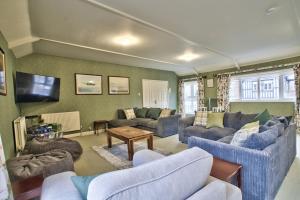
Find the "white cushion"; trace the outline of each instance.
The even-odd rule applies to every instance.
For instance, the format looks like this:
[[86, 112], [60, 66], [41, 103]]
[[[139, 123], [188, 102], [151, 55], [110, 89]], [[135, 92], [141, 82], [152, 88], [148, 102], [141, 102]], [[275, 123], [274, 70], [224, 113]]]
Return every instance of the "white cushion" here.
[[135, 119], [136, 117], [136, 116], [133, 109], [124, 109], [124, 112], [127, 120]]
[[193, 123], [194, 127], [196, 125], [198, 125], [206, 127], [207, 121], [207, 115], [208, 115], [207, 111], [197, 111], [195, 116], [194, 125]]
[[163, 158], [129, 169], [122, 170], [104, 174], [95, 178], [90, 184], [88, 192], [88, 200], [115, 200], [120, 199], [141, 200], [181, 200], [189, 197], [202, 187], [203, 187], [206, 182], [211, 170], [213, 160], [212, 155], [201, 149], [196, 147], [195, 147], [173, 155]]

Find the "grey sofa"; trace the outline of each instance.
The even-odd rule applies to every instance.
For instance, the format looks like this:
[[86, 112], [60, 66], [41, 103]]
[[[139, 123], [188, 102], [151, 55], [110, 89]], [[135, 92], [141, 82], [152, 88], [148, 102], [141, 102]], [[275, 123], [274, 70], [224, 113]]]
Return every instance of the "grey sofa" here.
[[183, 118], [179, 120], [179, 129], [178, 127], [179, 140], [184, 143], [187, 143], [189, 137], [194, 136], [212, 140], [218, 140], [224, 138], [224, 137], [232, 135], [244, 125], [252, 121], [257, 115], [258, 114], [244, 114], [240, 112], [232, 113], [228, 112], [224, 112], [224, 128], [213, 127], [208, 129], [202, 126], [193, 126], [195, 116]]
[[[118, 108], [117, 113], [117, 118], [119, 119], [111, 120], [109, 122], [109, 127], [111, 128], [124, 126], [128, 126], [135, 127], [154, 132], [154, 134], [161, 137], [165, 137], [177, 134], [178, 130], [178, 122], [181, 117], [181, 115], [176, 114], [176, 110], [172, 110], [171, 115], [171, 116], [163, 118], [151, 118], [151, 116], [147, 115], [147, 113], [145, 117], [138, 117], [134, 119], [130, 120], [127, 120], [123, 110]], [[155, 108], [156, 110], [159, 108]]]
[[[199, 148], [194, 147], [170, 156], [165, 157], [158, 153], [148, 150], [141, 150], [134, 155], [133, 163], [134, 167], [129, 169], [120, 170], [99, 175], [92, 180], [88, 187], [87, 200], [142, 200], [200, 200], [214, 199], [223, 200], [242, 200], [241, 190], [235, 186], [209, 176], [211, 169], [213, 160], [212, 155]], [[66, 172], [54, 175], [45, 179], [42, 188], [41, 200], [52, 200], [56, 199], [65, 200], [79, 200], [83, 199], [71, 181], [71, 176], [77, 175], [73, 172]]]
[[280, 129], [282, 133], [280, 135], [276, 140], [276, 142], [266, 147], [265, 149], [261, 150], [250, 149], [232, 145], [217, 141], [210, 140], [198, 137], [190, 137], [188, 140], [189, 147], [199, 147], [210, 153], [214, 156], [227, 161], [240, 164], [242, 165], [242, 180], [243, 200], [273, 200], [290, 167], [294, 160], [296, 153], [296, 124], [292, 123], [284, 128]]

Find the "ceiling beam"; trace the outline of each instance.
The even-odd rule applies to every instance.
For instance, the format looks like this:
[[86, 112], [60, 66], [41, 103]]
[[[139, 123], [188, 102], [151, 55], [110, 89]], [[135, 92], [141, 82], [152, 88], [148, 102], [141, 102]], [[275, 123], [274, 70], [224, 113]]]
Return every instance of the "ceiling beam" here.
[[207, 46], [193, 41], [186, 38], [185, 37], [161, 27], [148, 22], [139, 18], [133, 16], [127, 13], [122, 11], [106, 5], [95, 0], [82, 0], [89, 3], [93, 5], [114, 13], [126, 18], [142, 24], [168, 34], [173, 36], [191, 45], [198, 46], [203, 48], [209, 51], [227, 58], [228, 59], [230, 59], [233, 63], [234, 66], [238, 68], [236, 69], [240, 69], [239, 65], [236, 59], [229, 55], [219, 50], [214, 49]]
[[175, 65], [180, 65], [180, 64], [156, 59], [149, 58], [133, 55], [120, 52], [107, 50], [93, 47], [83, 45], [67, 42], [56, 40], [45, 38], [40, 38], [40, 40], [49, 41], [47, 42], [52, 42], [65, 45], [82, 48], [91, 50], [114, 54], [119, 55], [135, 58], [151, 61], [157, 62], [160, 63]]

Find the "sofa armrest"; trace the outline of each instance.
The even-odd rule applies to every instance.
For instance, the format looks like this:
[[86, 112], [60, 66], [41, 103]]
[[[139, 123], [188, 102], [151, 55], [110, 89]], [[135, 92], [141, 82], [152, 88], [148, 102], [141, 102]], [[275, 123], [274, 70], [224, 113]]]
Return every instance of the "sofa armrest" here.
[[[269, 184], [273, 184], [268, 181], [269, 180], [272, 170], [271, 170], [274, 160], [272, 159], [271, 152], [267, 150], [262, 150], [262, 151], [250, 149], [214, 141], [201, 138], [193, 137], [189, 137], [188, 142], [188, 147], [198, 147], [208, 152], [214, 156], [223, 160], [242, 165], [242, 181], [243, 195], [243, 199], [268, 199], [270, 196]], [[271, 145], [267, 148], [275, 148], [275, 145]]]
[[177, 114], [176, 115], [172, 115], [168, 117], [160, 118], [158, 119], [157, 134], [160, 136], [164, 137], [172, 135], [177, 134], [178, 130], [178, 122], [181, 117], [181, 115]]
[[133, 159], [133, 166], [135, 167], [152, 161], [160, 159], [165, 157], [165, 156], [159, 153], [146, 149], [145, 150], [141, 150], [135, 153]]
[[187, 142], [183, 134], [184, 129], [188, 127], [193, 125], [195, 118], [195, 116], [190, 116], [192, 117], [187, 117], [179, 119], [178, 131], [179, 139], [180, 141], [185, 143]]

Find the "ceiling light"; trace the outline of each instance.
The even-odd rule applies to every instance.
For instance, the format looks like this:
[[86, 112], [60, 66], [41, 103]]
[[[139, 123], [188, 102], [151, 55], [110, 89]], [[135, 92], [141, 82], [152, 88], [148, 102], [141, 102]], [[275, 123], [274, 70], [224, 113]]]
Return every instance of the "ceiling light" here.
[[189, 62], [200, 57], [200, 56], [201, 55], [197, 54], [191, 52], [188, 52], [184, 53], [184, 54], [177, 57], [178, 60], [182, 60], [188, 62]]
[[267, 9], [266, 9], [265, 13], [266, 11], [266, 15], [271, 15], [279, 9], [279, 7], [277, 6], [273, 6], [271, 7]]
[[132, 35], [127, 34], [125, 35], [121, 35], [114, 38], [113, 41], [115, 44], [125, 46], [130, 46], [135, 45], [139, 43], [139, 39], [136, 37]]

